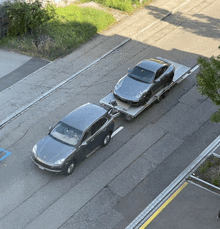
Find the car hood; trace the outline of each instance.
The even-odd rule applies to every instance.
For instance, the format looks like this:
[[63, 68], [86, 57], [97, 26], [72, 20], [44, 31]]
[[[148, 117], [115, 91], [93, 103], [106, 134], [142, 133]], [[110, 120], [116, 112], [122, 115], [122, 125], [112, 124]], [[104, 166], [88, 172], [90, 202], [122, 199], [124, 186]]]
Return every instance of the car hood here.
[[139, 101], [140, 97], [136, 96], [139, 94], [141, 94], [147, 91], [148, 91], [151, 86], [151, 84], [144, 83], [140, 81], [133, 79], [127, 75], [125, 76], [119, 80], [115, 87], [114, 91], [114, 95], [115, 94], [121, 98], [130, 101]]
[[36, 153], [36, 157], [43, 162], [48, 163], [54, 163], [58, 160], [63, 158], [67, 158], [75, 149], [75, 147], [67, 145], [55, 139], [48, 135], [42, 139], [36, 144], [37, 148]]

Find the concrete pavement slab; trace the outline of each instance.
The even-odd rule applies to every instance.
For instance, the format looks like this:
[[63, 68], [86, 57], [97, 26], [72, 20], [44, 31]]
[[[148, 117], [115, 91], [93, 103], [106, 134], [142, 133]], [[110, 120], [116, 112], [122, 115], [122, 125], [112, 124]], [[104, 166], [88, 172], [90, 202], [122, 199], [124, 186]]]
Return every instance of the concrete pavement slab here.
[[149, 174], [156, 166], [156, 164], [155, 164], [141, 156], [130, 165], [121, 173], [111, 182], [107, 185], [113, 192], [122, 197], [126, 196], [131, 190]]
[[191, 108], [191, 107], [182, 103], [178, 103], [175, 108], [174, 108], [169, 112], [163, 116], [159, 121], [158, 119], [157, 125], [166, 130], [179, 137], [183, 139], [185, 139], [192, 134], [200, 127], [203, 122], [208, 120], [213, 112], [217, 111], [217, 107], [214, 107], [212, 103], [205, 101], [199, 105], [195, 108]]
[[158, 165], [166, 158], [172, 153], [182, 144], [184, 140], [180, 138], [177, 137], [177, 136], [170, 133], [168, 133], [165, 135], [156, 143], [143, 154], [142, 157], [149, 161], [153, 162], [154, 164]]
[[202, 95], [198, 92], [197, 91], [197, 86], [195, 86], [184, 95], [179, 99], [180, 102], [188, 105], [192, 107], [195, 107], [199, 105], [205, 100], [207, 99], [207, 97]]

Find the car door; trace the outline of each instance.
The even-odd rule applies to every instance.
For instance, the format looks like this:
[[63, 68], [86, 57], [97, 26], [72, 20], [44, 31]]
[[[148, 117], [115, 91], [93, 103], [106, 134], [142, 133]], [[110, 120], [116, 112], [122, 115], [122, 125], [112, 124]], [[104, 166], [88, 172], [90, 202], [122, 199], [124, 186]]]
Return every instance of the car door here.
[[153, 90], [154, 92], [155, 93], [162, 89], [166, 84], [166, 79], [165, 74], [164, 74], [167, 68], [167, 66], [164, 66], [159, 69], [157, 71], [155, 75], [154, 84]]
[[83, 148], [84, 148], [82, 154], [85, 156], [83, 157], [87, 156], [94, 150], [103, 143], [102, 142], [102, 141], [106, 133], [106, 128], [102, 128], [107, 121], [107, 118], [103, 117], [93, 124], [86, 132], [83, 138], [82, 142]]

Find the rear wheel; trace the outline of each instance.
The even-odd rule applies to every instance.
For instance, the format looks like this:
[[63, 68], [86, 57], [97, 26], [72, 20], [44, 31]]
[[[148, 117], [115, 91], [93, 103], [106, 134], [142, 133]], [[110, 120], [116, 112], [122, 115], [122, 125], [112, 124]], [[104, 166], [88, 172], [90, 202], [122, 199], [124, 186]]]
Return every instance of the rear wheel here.
[[103, 140], [102, 145], [104, 147], [108, 145], [111, 139], [111, 133], [109, 132], [105, 137]]

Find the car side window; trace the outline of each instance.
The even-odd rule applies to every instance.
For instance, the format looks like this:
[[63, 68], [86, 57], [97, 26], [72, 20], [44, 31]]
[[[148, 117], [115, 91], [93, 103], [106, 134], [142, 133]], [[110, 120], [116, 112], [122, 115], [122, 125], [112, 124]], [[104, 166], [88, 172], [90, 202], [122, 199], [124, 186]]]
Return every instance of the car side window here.
[[168, 66], [165, 66], [159, 69], [158, 70], [156, 73], [155, 78], [156, 79], [157, 79], [167, 70]]
[[161, 76], [168, 68], [168, 66], [164, 66], [162, 69], [162, 73]]
[[83, 142], [89, 138], [90, 136], [91, 138], [91, 128], [89, 128], [84, 135], [83, 140], [82, 138], [82, 142]]
[[106, 123], [107, 119], [108, 118], [102, 118], [99, 120], [88, 129], [84, 135], [83, 140], [82, 138], [82, 142], [88, 139], [89, 138], [95, 133]]
[[159, 69], [158, 69], [155, 76], [155, 80], [159, 78], [162, 74], [162, 68], [161, 68]]
[[106, 123], [107, 119], [106, 118], [102, 118], [99, 120], [94, 124], [92, 126], [91, 131], [92, 129], [91, 134], [93, 135], [95, 133]]

